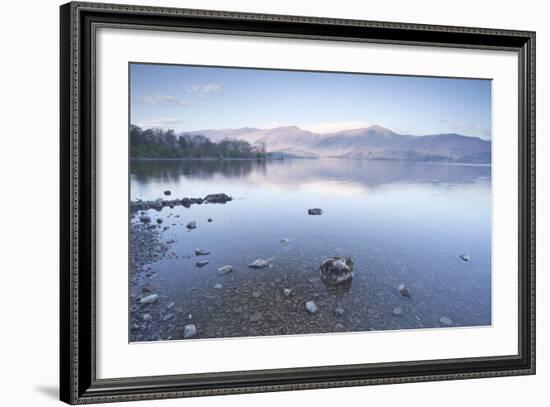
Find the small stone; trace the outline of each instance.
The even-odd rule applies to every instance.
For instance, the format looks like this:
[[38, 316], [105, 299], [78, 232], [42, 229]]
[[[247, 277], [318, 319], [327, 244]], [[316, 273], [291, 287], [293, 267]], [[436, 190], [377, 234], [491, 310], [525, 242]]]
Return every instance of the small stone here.
[[254, 298], [259, 298], [261, 294], [259, 291], [254, 291], [253, 290], [252, 295]]
[[411, 296], [409, 289], [404, 284], [400, 284], [398, 287], [398, 290], [401, 295], [405, 297], [410, 298]]
[[306, 303], [306, 308], [309, 313], [312, 314], [316, 313], [318, 311], [318, 307], [313, 301], [309, 301], [307, 302]]
[[202, 261], [198, 261], [194, 264], [198, 267], [203, 267], [210, 263], [209, 262], [208, 260], [200, 260]]
[[211, 254], [209, 253], [211, 252], [203, 249], [196, 249], [195, 251], [195, 255], [198, 256], [202, 256]]
[[174, 307], [175, 306], [175, 302], [172, 302], [165, 307], [168, 309], [170, 309]]
[[207, 222], [211, 223], [212, 222], [212, 218], [209, 218], [208, 217]]
[[233, 271], [233, 267], [230, 265], [226, 265], [219, 268], [218, 271], [221, 274], [227, 274]]
[[164, 190], [164, 195], [167, 196], [171, 195], [171, 191], [170, 190], [166, 190], [165, 192]]
[[339, 323], [337, 323], [334, 328], [334, 332], [344, 332], [345, 330], [345, 328], [343, 324]]
[[140, 303], [143, 304], [152, 304], [158, 301], [158, 295], [156, 294], [151, 294], [140, 299]]
[[161, 218], [157, 218], [156, 221], [158, 225], [159, 223], [159, 225], [163, 223], [163, 219]]
[[147, 313], [145, 314], [144, 314], [142, 319], [144, 320], [142, 321], [148, 322], [146, 321], [151, 321], [152, 319], [152, 318], [151, 314]]
[[249, 318], [250, 323], [251, 322], [258, 322], [262, 320], [263, 318], [263, 314], [261, 312], [257, 311]]
[[163, 317], [162, 322], [167, 321], [173, 318], [174, 316], [174, 314], [172, 313], [168, 313], [170, 314], [167, 314]]
[[462, 254], [458, 256], [460, 257], [459, 258], [463, 260], [464, 262], [468, 262], [470, 260], [470, 256], [466, 254]]
[[283, 243], [288, 243], [289, 241], [289, 239], [285, 238], [280, 239], [280, 242]]
[[188, 339], [193, 337], [196, 336], [197, 332], [196, 326], [193, 324], [189, 324], [184, 326], [184, 339]]
[[218, 283], [214, 285], [214, 288], [220, 290], [218, 289], [222, 289], [223, 288], [222, 284]]
[[268, 267], [270, 263], [266, 260], [259, 258], [255, 260], [250, 264], [249, 263], [249, 267], [255, 269], [259, 269]]
[[453, 321], [448, 317], [444, 316], [441, 316], [439, 320], [441, 324], [447, 326], [451, 326], [453, 325]]
[[283, 290], [283, 294], [287, 297], [289, 297], [291, 295], [292, 291], [292, 289], [286, 288]]
[[189, 222], [186, 226], [187, 229], [191, 230], [196, 228], [196, 222], [194, 221], [190, 221], [192, 222]]
[[393, 315], [397, 316], [401, 316], [403, 313], [403, 309], [400, 307], [394, 307], [392, 311]]
[[139, 216], [141, 217], [139, 218], [141, 222], [147, 224], [151, 222], [151, 218], [150, 217], [146, 215], [141, 215], [143, 216]]
[[308, 215], [318, 215], [316, 216], [322, 215], [323, 211], [322, 209], [318, 208], [311, 208], [313, 209], [308, 209]]
[[339, 307], [334, 310], [336, 311], [334, 311], [336, 315], [341, 316], [345, 313], [345, 311], [340, 305]]
[[142, 287], [142, 292], [145, 293], [150, 293], [154, 291], [157, 287], [154, 283], [151, 282]]

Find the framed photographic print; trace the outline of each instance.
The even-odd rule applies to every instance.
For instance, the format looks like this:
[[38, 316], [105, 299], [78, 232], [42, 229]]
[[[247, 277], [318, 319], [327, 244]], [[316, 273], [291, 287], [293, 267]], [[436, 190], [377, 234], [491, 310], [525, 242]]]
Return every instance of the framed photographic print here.
[[61, 6], [61, 400], [72, 404], [486, 377], [535, 373], [535, 36], [533, 32], [89, 3], [73, 3]]

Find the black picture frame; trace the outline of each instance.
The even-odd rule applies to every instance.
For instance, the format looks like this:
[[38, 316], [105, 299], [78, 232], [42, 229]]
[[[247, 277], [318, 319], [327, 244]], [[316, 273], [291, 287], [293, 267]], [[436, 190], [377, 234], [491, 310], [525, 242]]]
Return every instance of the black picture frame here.
[[[60, 6], [60, 142], [61, 154], [60, 177], [61, 184], [60, 207], [60, 397], [62, 401], [73, 404], [290, 390], [502, 376], [535, 374], [535, 32], [351, 20], [199, 10], [74, 2]], [[508, 266], [518, 268], [519, 323], [518, 354], [498, 357], [480, 357], [463, 359], [425, 360], [410, 362], [297, 368], [219, 373], [103, 379], [96, 379], [95, 306], [95, 101], [94, 38], [96, 27], [115, 26], [135, 30], [166, 30], [276, 37], [331, 40], [514, 51], [519, 56], [519, 164], [518, 168], [519, 232], [518, 237], [519, 263]]]

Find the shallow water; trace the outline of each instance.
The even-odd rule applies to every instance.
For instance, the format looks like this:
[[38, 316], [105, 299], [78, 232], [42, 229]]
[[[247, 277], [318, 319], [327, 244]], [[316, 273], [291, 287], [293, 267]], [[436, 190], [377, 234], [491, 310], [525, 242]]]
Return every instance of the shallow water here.
[[[198, 338], [247, 336], [442, 327], [441, 317], [451, 318], [452, 326], [491, 325], [491, 167], [426, 163], [327, 159], [323, 160], [247, 161], [131, 161], [131, 200], [142, 199], [197, 197], [223, 192], [235, 198], [226, 204], [206, 204], [147, 211], [153, 220], [151, 230], [168, 249], [156, 262], [131, 270], [130, 341], [182, 339], [184, 324], [195, 324]], [[319, 278], [319, 264], [328, 256], [350, 256], [354, 263], [354, 276], [350, 285], [328, 288]], [[144, 294], [141, 288], [152, 280], [160, 301], [143, 307], [137, 302]], [[247, 266], [258, 258], [269, 259], [272, 265], [259, 271]], [[233, 273], [220, 275], [216, 269], [224, 265], [233, 265]], [[397, 288], [402, 283], [409, 288], [411, 299], [400, 295]], [[319, 309], [315, 314], [309, 314], [304, 305], [313, 300]], [[322, 216], [308, 216], [307, 208], [323, 208]], [[211, 251], [207, 256], [194, 256], [197, 248]], [[184, 225], [195, 220], [198, 228], [188, 231]], [[194, 264], [199, 260], [208, 260], [209, 264], [200, 268]], [[459, 256], [467, 253], [471, 260], [465, 263]], [[393, 315], [394, 307], [402, 308], [402, 315]], [[152, 321], [143, 322], [144, 313], [150, 313]], [[164, 219], [161, 227], [156, 226], [156, 217]], [[290, 297], [283, 294], [284, 288], [292, 289]], [[169, 198], [163, 195], [165, 189], [173, 192]], [[133, 225], [140, 222], [136, 216], [131, 221]], [[335, 312], [338, 307], [344, 310], [342, 315]]]

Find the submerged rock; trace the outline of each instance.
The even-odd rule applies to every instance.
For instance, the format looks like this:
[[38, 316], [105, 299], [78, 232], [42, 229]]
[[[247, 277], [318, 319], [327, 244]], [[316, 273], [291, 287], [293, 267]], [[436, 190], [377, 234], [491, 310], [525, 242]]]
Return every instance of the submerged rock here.
[[186, 226], [187, 229], [191, 230], [196, 228], [196, 222], [194, 221], [190, 221], [192, 222], [189, 222]]
[[255, 260], [250, 264], [249, 263], [249, 267], [255, 269], [260, 269], [265, 268], [269, 266], [269, 261], [259, 258]]
[[466, 254], [460, 254], [462, 255], [457, 256], [465, 262], [468, 262], [470, 260], [470, 256]]
[[341, 323], [337, 323], [334, 327], [334, 332], [345, 332], [345, 326], [342, 324]]
[[149, 282], [144, 286], [142, 288], [142, 292], [145, 293], [150, 293], [154, 291], [157, 287], [153, 282]]
[[233, 271], [233, 267], [230, 265], [226, 265], [219, 268], [218, 271], [221, 274], [227, 274]]
[[453, 325], [453, 321], [448, 317], [444, 316], [441, 316], [439, 320], [441, 324], [447, 326], [451, 326]]
[[398, 287], [398, 292], [403, 296], [409, 298], [411, 298], [411, 295], [409, 289], [404, 284], [400, 284]]
[[164, 195], [167, 196], [171, 195], [171, 191], [170, 190], [166, 190], [165, 192], [164, 190]]
[[392, 314], [396, 316], [401, 316], [403, 313], [403, 309], [400, 307], [394, 307], [392, 311]]
[[195, 249], [195, 254], [196, 256], [200, 256], [209, 255], [210, 253], [211, 252], [203, 249]]
[[312, 314], [316, 313], [318, 311], [318, 307], [313, 301], [309, 301], [307, 302], [306, 303], [306, 308], [309, 313]]
[[157, 218], [156, 221], [158, 225], [159, 223], [159, 225], [163, 223], [163, 219], [161, 218]]
[[211, 194], [207, 195], [204, 199], [205, 202], [210, 203], [225, 203], [232, 200], [232, 198], [224, 193], [219, 193], [215, 194]]
[[203, 267], [210, 263], [209, 262], [208, 260], [201, 260], [203, 261], [198, 261], [195, 263], [197, 267]]
[[143, 223], [147, 224], [151, 222], [151, 218], [150, 217], [146, 215], [143, 215], [139, 217], [140, 221]]
[[351, 280], [353, 276], [353, 261], [348, 257], [346, 258], [337, 256], [335, 257], [331, 257], [323, 261], [320, 266], [320, 272], [322, 281], [328, 284], [333, 285], [337, 285], [347, 281]]
[[308, 209], [308, 215], [322, 215], [323, 211], [322, 209], [318, 208], [310, 208], [312, 209]]
[[263, 315], [261, 312], [257, 311], [255, 313], [250, 316], [249, 321], [255, 323], [260, 321], [263, 319]]
[[193, 324], [189, 324], [184, 326], [184, 339], [188, 339], [193, 337], [197, 335], [197, 330], [195, 325]]
[[143, 304], [151, 304], [155, 303], [158, 299], [158, 295], [156, 294], [151, 294], [140, 299], [140, 303]]
[[209, 218], [208, 217], [207, 222], [211, 223], [212, 222], [212, 218]]
[[172, 313], [168, 313], [170, 314], [167, 314], [163, 317], [162, 322], [167, 321], [173, 318], [174, 316], [174, 314]]

